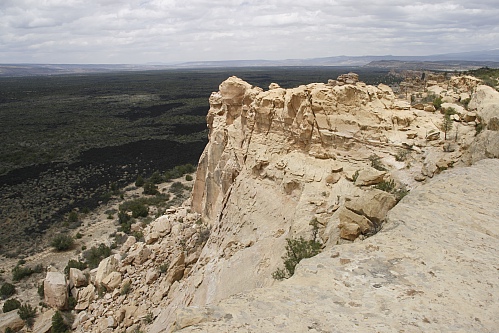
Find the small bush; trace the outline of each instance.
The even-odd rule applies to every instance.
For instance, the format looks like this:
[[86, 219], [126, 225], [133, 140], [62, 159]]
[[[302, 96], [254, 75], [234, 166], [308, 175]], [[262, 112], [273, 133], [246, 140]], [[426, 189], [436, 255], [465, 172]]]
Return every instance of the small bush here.
[[141, 187], [143, 186], [145, 182], [144, 178], [140, 175], [139, 175], [136, 180], [135, 182], [135, 186], [137, 187]]
[[12, 276], [13, 281], [19, 281], [24, 278], [27, 277], [31, 276], [34, 272], [30, 267], [24, 267], [17, 265], [12, 270], [13, 278]]
[[0, 294], [3, 299], [5, 299], [11, 296], [16, 292], [15, 287], [14, 285], [7, 282], [4, 282], [0, 288]]
[[71, 260], [68, 261], [68, 263], [64, 269], [64, 272], [66, 276], [70, 276], [69, 275], [70, 268], [75, 268], [81, 270], [83, 270], [87, 268], [89, 266], [84, 262], [83, 262], [71, 259]]
[[321, 244], [314, 240], [305, 240], [302, 236], [298, 239], [286, 239], [287, 243], [286, 248], [286, 255], [282, 257], [284, 260], [285, 269], [277, 269], [272, 275], [274, 279], [281, 280], [293, 276], [297, 264], [303, 259], [312, 257], [320, 253], [321, 249]]
[[63, 317], [59, 311], [55, 311], [57, 312], [52, 316], [52, 324], [51, 333], [64, 333], [68, 331], [69, 331], [69, 326], [64, 322], [64, 318]]
[[32, 327], [34, 322], [34, 318], [36, 317], [36, 308], [32, 308], [30, 304], [26, 303], [22, 305], [21, 305], [18, 311], [18, 313], [21, 319], [24, 320], [26, 325], [30, 328]]
[[71, 211], [68, 216], [68, 222], [73, 223], [78, 221], [79, 219], [78, 213], [75, 211]]
[[51, 246], [57, 251], [66, 251], [71, 249], [74, 245], [74, 240], [70, 235], [64, 234], [59, 234], [53, 238], [51, 242]]
[[37, 290], [37, 292], [40, 298], [43, 299], [44, 299], [44, 284], [42, 281], [42, 283], [38, 285]]
[[156, 183], [150, 182], [145, 182], [143, 186], [143, 194], [148, 195], [155, 195], [159, 193], [157, 185], [154, 184]]
[[74, 308], [75, 308], [77, 304], [77, 300], [72, 296], [69, 296], [68, 299], [68, 306], [69, 310], [74, 310]]
[[440, 109], [442, 104], [443, 104], [442, 98], [440, 97], [436, 97], [433, 101], [433, 106], [434, 106], [436, 110], [439, 110]]
[[377, 170], [381, 171], [385, 171], [387, 170], [384, 166], [381, 161], [381, 157], [378, 156], [374, 154], [368, 157], [371, 162], [371, 167], [375, 168]]
[[4, 313], [6, 313], [20, 308], [21, 306], [21, 302], [15, 299], [10, 299], [4, 302], [3, 309], [2, 309]]
[[396, 161], [400, 161], [398, 162], [404, 161], [406, 160], [408, 155], [410, 154], [410, 150], [404, 149], [400, 149], [402, 150], [398, 150], [395, 156]]
[[189, 174], [185, 176], [185, 180], [188, 181], [192, 181], [193, 179], [193, 177]]
[[90, 269], [96, 268], [102, 260], [103, 259], [110, 256], [112, 251], [111, 252], [111, 248], [102, 243], [97, 247], [93, 246], [92, 248], [84, 252], [83, 255]]
[[184, 185], [180, 182], [174, 182], [171, 186], [169, 190], [169, 192], [173, 193], [177, 195], [183, 194], [182, 193], [184, 189]]
[[390, 193], [392, 193], [394, 190], [396, 186], [395, 181], [392, 179], [388, 181], [383, 181], [374, 186], [374, 188]]
[[[143, 203], [139, 200], [131, 200], [123, 203], [119, 208], [120, 212], [124, 212], [131, 211], [132, 215], [133, 218], [142, 217], [146, 217], [148, 214], [149, 208]], [[121, 219], [120, 222], [121, 224]]]
[[356, 170], [354, 174], [352, 176], [352, 181], [354, 182], [356, 181], [358, 177], [360, 172], [358, 171], [360, 170]]

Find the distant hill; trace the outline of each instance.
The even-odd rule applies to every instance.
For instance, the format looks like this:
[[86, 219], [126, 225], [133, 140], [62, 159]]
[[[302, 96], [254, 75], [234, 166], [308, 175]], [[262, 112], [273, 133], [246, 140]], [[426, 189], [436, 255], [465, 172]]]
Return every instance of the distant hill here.
[[264, 60], [233, 60], [188, 62], [172, 64], [162, 64], [158, 63], [150, 64], [0, 64], [0, 76], [58, 75], [63, 74], [81, 74], [118, 71], [132, 71], [201, 68], [244, 67], [273, 67], [292, 66], [296, 67], [327, 66], [346, 66], [351, 67], [361, 66], [403, 69], [453, 70], [466, 70], [484, 67], [499, 68], [499, 49], [420, 56], [395, 56], [391, 55], [377, 56], [339, 56], [304, 59]]

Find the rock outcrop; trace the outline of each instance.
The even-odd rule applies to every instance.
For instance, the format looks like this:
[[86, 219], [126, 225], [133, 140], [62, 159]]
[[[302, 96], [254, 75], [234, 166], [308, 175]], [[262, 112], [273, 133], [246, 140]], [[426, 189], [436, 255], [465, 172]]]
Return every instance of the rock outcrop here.
[[[458, 221], [454, 229], [451, 221], [462, 206], [466, 212], [458, 218], [475, 218], [475, 213], [467, 210], [478, 202], [476, 198], [457, 206], [459, 190], [449, 190], [449, 203], [452, 208], [445, 211], [440, 194], [431, 189], [460, 178], [482, 177], [483, 168], [497, 168], [496, 162], [484, 161], [469, 169], [446, 175], [443, 170], [465, 166], [478, 159], [470, 156], [469, 147], [482, 147], [481, 138], [489, 129], [475, 137], [477, 124], [494, 118], [482, 116], [484, 105], [476, 103], [475, 118], [464, 122], [465, 111], [453, 121], [457, 132], [453, 140], [444, 140], [439, 129], [444, 115], [426, 107], [414, 108], [408, 101], [398, 100], [388, 85], [368, 86], [351, 73], [324, 84], [319, 82], [287, 90], [274, 83], [267, 92], [233, 76], [223, 82], [218, 91], [211, 95], [208, 116], [209, 142], [200, 159], [191, 199], [145, 227], [143, 242], [130, 236], [117, 254], [102, 261], [91, 286], [77, 288], [78, 302], [74, 328], [79, 332], [126, 332], [142, 329], [155, 333], [183, 329], [187, 331], [323, 331], [339, 320], [338, 331], [349, 331], [358, 326], [365, 330], [390, 327], [385, 321], [391, 314], [399, 322], [395, 327], [416, 322], [404, 308], [389, 306], [397, 298], [423, 317], [417, 319], [437, 331], [452, 316], [447, 312], [431, 317], [421, 310], [436, 298], [439, 311], [459, 297], [447, 291], [452, 264], [445, 264], [437, 254], [459, 262], [446, 248], [444, 228], [452, 229], [449, 237], [465, 238], [466, 225]], [[323, 246], [323, 253], [300, 264], [297, 274], [287, 281], [276, 283], [271, 274], [281, 266], [287, 240], [300, 237], [318, 240]], [[433, 88], [454, 103], [467, 96], [476, 99], [477, 82], [468, 78], [455, 81], [452, 90], [436, 79]], [[497, 229], [480, 226], [491, 216], [489, 211], [471, 230], [485, 230], [495, 236]], [[489, 327], [488, 312], [466, 328]], [[479, 268], [490, 270], [489, 259], [478, 261]], [[488, 239], [481, 243], [484, 247], [497, 245]], [[430, 290], [433, 282], [440, 289], [437, 295]], [[394, 206], [408, 191], [414, 189], [413, 193]], [[479, 300], [489, 307], [490, 296]], [[433, 244], [424, 250], [424, 242], [430, 240]], [[340, 314], [352, 320], [339, 319]]]
[[499, 254], [499, 191], [499, 160], [484, 160], [471, 167], [458, 169], [441, 174], [431, 182], [416, 189], [390, 212], [384, 230], [362, 242], [334, 247], [310, 259], [302, 260], [294, 276], [269, 288], [257, 289], [249, 293], [231, 297], [215, 305], [204, 307], [191, 307], [178, 312], [175, 329], [184, 332], [402, 332], [494, 332], [497, 328], [498, 299], [497, 258]]

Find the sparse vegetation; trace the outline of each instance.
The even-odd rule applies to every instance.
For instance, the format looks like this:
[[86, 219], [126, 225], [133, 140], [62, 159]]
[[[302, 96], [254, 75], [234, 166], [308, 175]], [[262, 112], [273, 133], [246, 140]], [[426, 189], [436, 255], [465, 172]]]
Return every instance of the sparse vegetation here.
[[442, 122], [440, 126], [440, 128], [444, 133], [444, 140], [447, 140], [447, 135], [451, 130], [453, 126], [453, 121], [451, 117], [451, 115], [455, 113], [455, 110], [452, 108], [448, 108], [445, 112], [443, 121]]
[[79, 261], [72, 259], [71, 258], [68, 262], [68, 263], [64, 269], [64, 272], [67, 277], [69, 276], [69, 272], [71, 268], [75, 268], [81, 270], [83, 270], [87, 268], [88, 267], [87, 263]]
[[93, 247], [83, 253], [83, 257], [84, 257], [89, 268], [92, 269], [98, 267], [99, 263], [105, 258], [110, 256], [112, 252], [111, 248], [102, 243], [97, 247], [93, 246]]
[[396, 186], [395, 181], [392, 179], [388, 180], [385, 180], [375, 185], [374, 188], [390, 193], [391, 193], [395, 190]]
[[12, 270], [12, 280], [15, 281], [19, 281], [24, 278], [27, 277], [31, 276], [34, 272], [34, 270], [33, 269], [29, 267], [25, 267], [18, 265], [16, 265]]
[[21, 302], [15, 299], [9, 299], [5, 301], [5, 302], [2, 309], [4, 313], [6, 313], [20, 308], [21, 306]]
[[352, 180], [354, 183], [357, 179], [359, 175], [359, 172], [361, 171], [357, 170], [356, 170], [354, 174], [352, 176]]
[[318, 242], [314, 240], [306, 240], [302, 237], [296, 239], [291, 239], [287, 238], [286, 253], [283, 257], [284, 261], [284, 269], [278, 268], [272, 275], [273, 279], [280, 280], [293, 276], [295, 271], [296, 265], [303, 259], [312, 257], [320, 253], [322, 245]]
[[36, 308], [33, 308], [30, 304], [26, 303], [19, 307], [18, 313], [20, 318], [24, 321], [27, 327], [32, 328], [33, 324], [34, 324], [34, 320], [36, 316]]
[[51, 242], [51, 246], [57, 251], [61, 252], [62, 251], [67, 251], [73, 248], [74, 244], [74, 240], [70, 235], [64, 234], [59, 234], [53, 238]]
[[371, 167], [379, 171], [387, 171], [387, 170], [381, 161], [381, 157], [378, 156], [374, 154], [370, 156], [369, 156], [368, 160], [369, 159], [371, 163]]
[[404, 161], [406, 160], [408, 155], [410, 154], [410, 150], [406, 149], [402, 149], [398, 150], [395, 156], [396, 161], [400, 161], [398, 162]]
[[436, 110], [439, 110], [441, 107], [443, 103], [442, 99], [439, 95], [438, 97], [435, 97], [432, 103]]
[[54, 315], [52, 317], [52, 324], [51, 333], [65, 333], [69, 331], [70, 331], [70, 327], [64, 322], [64, 318], [63, 317], [59, 311], [56, 311]]
[[16, 289], [14, 285], [10, 283], [6, 282], [2, 284], [2, 285], [0, 288], [0, 296], [4, 299], [5, 299], [13, 295], [16, 291]]

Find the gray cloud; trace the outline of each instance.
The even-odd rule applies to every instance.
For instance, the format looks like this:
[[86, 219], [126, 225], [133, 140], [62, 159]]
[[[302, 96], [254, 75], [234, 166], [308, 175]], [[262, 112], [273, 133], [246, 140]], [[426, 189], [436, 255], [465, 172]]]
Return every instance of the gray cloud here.
[[452, 1], [359, 0], [355, 2], [348, 0], [270, 0], [266, 1], [242, 0], [211, 1], [199, 0], [3, 0], [0, 4], [0, 62], [83, 63], [135, 63], [204, 60], [305, 58], [339, 55], [379, 55], [383, 54], [406, 55], [420, 55], [496, 48], [499, 43], [499, 5], [496, 0]]

